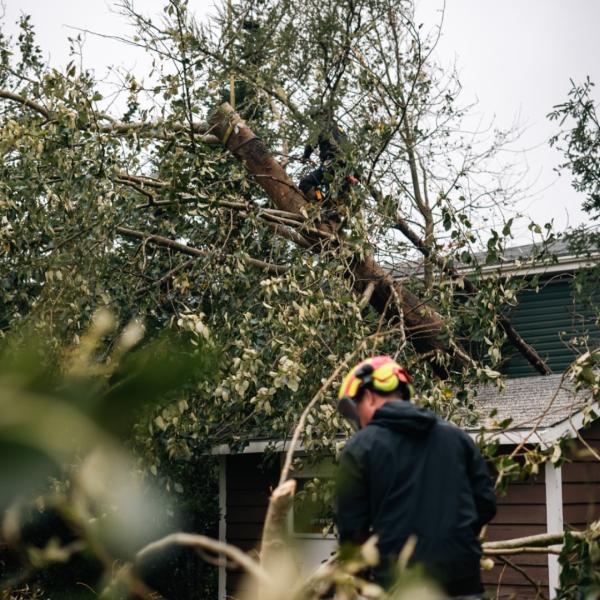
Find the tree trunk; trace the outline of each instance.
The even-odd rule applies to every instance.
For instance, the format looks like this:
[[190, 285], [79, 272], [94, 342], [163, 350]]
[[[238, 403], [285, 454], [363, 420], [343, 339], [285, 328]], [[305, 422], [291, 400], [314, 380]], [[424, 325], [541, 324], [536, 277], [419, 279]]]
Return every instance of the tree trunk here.
[[[466, 366], [467, 358], [449, 348], [441, 339], [444, 323], [440, 316], [413, 294], [409, 292], [372, 258], [368, 257], [353, 260], [347, 275], [352, 278], [354, 288], [360, 295], [372, 282], [374, 289], [369, 302], [380, 313], [385, 312], [385, 318], [397, 317], [400, 323], [404, 323], [406, 334], [419, 352], [444, 351], [451, 355], [454, 369]], [[241, 119], [228, 103], [224, 103], [211, 115], [209, 133], [215, 134], [229, 151], [241, 162], [279, 209], [306, 216], [307, 200], [262, 142]], [[325, 232], [332, 232], [328, 224], [321, 224], [318, 228]], [[439, 375], [448, 374], [436, 364], [434, 368]], [[312, 249], [319, 251], [320, 245], [316, 242]]]

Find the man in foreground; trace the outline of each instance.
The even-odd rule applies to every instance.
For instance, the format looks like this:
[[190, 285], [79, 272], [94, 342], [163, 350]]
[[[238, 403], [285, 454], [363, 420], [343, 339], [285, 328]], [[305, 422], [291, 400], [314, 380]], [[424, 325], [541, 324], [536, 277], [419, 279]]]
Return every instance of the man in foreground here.
[[362, 544], [370, 535], [377, 534], [381, 561], [373, 573], [378, 583], [388, 587], [392, 582], [398, 555], [412, 535], [416, 538], [416, 545], [410, 561], [411, 565], [421, 565], [429, 577], [438, 583], [448, 596], [484, 597], [480, 573], [481, 548], [478, 538], [481, 529], [496, 513], [496, 503], [492, 480], [478, 448], [466, 433], [428, 411], [417, 408], [409, 401], [413, 395], [411, 379], [407, 372], [388, 356], [379, 356], [361, 362], [350, 371], [343, 381], [339, 393], [339, 410], [356, 423], [360, 430], [346, 445], [341, 456], [337, 490], [336, 521], [341, 545]]

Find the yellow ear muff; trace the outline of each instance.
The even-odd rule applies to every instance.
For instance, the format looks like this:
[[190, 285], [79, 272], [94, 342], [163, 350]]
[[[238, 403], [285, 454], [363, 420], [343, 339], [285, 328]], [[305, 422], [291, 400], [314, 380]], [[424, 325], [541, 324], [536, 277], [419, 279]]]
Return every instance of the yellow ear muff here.
[[338, 393], [338, 399], [342, 400], [341, 399], [346, 396], [352, 399], [355, 397], [362, 382], [363, 381], [355, 376], [356, 367], [349, 372], [343, 380]]
[[372, 373], [372, 378], [375, 389], [384, 392], [391, 392], [399, 385], [400, 381], [395, 371], [397, 367], [395, 363], [390, 362], [381, 366]]

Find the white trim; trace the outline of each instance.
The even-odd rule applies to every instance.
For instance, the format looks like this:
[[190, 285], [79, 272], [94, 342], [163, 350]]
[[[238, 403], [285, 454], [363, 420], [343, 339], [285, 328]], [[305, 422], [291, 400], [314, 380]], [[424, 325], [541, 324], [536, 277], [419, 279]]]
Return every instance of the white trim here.
[[[546, 446], [552, 445], [555, 442], [564, 437], [576, 437], [578, 431], [584, 426], [585, 416], [584, 411], [578, 411], [566, 419], [552, 426], [538, 429], [526, 429], [494, 431], [486, 431], [482, 434], [486, 442], [495, 441], [503, 445], [515, 445], [525, 442], [532, 444], [540, 444]], [[468, 432], [472, 438], [478, 438], [481, 434], [474, 432]]]
[[[576, 437], [577, 431], [583, 427], [585, 416], [583, 411], [579, 411], [568, 418], [552, 426], [538, 429], [529, 429], [502, 430], [496, 431], [490, 430], [484, 431], [483, 437], [486, 442], [497, 442], [502, 445], [517, 445], [523, 442], [533, 444], [550, 445], [563, 437]], [[250, 442], [241, 453], [246, 454], [264, 453], [268, 448], [277, 452], [284, 452], [287, 448], [287, 441], [263, 440]], [[220, 456], [232, 454], [231, 448], [225, 443], [212, 449], [212, 454]], [[481, 437], [481, 431], [466, 431], [470, 437], [476, 440]], [[300, 442], [297, 446], [296, 451], [304, 451], [304, 446]]]
[[[287, 448], [287, 443], [289, 442], [278, 440], [268, 440], [256, 441], [252, 441], [248, 443], [240, 454], [253, 454], [264, 453], [268, 448], [277, 452], [284, 452]], [[211, 454], [220, 456], [234, 454], [228, 444], [222, 444], [211, 449]], [[297, 452], [303, 450], [303, 446], [300, 442], [296, 447]]]
[[[489, 265], [480, 265], [480, 269], [481, 275], [485, 278], [495, 274], [505, 277], [508, 276], [523, 275], [546, 274], [579, 270], [579, 269], [592, 267], [596, 265], [600, 254], [594, 253], [590, 258], [583, 259], [574, 255], [570, 255], [559, 257], [556, 263], [550, 262], [535, 266], [529, 258], [519, 261], [514, 259], [503, 263], [496, 263]], [[473, 273], [475, 269], [470, 264], [457, 268], [457, 272], [462, 275], [467, 275]]]
[[[524, 257], [493, 264], [463, 265], [456, 267], [457, 275], [466, 276], [474, 273], [478, 267], [480, 276], [485, 279], [495, 276], [506, 277], [535, 275], [540, 274], [566, 273], [595, 266], [600, 258], [600, 253], [594, 253], [588, 258], [583, 258], [573, 255], [557, 256], [558, 262], [552, 262], [548, 259], [540, 264], [534, 264], [529, 257]], [[416, 273], [399, 272], [394, 266], [390, 266], [391, 275], [395, 280], [404, 281], [412, 277]], [[415, 262], [418, 275], [420, 270], [419, 263]]]
[[[556, 466], [549, 462], [545, 462], [546, 520], [548, 533], [562, 533], [564, 528], [563, 517], [562, 476], [562, 470], [560, 466]], [[551, 600], [556, 598], [556, 590], [559, 586], [560, 568], [557, 555], [549, 554], [548, 559], [549, 591]]]
[[[225, 543], [226, 541], [226, 518], [227, 496], [227, 476], [226, 461], [227, 459], [225, 455], [219, 455], [219, 516], [219, 541]], [[218, 600], [226, 600], [226, 558], [223, 556], [218, 568]]]

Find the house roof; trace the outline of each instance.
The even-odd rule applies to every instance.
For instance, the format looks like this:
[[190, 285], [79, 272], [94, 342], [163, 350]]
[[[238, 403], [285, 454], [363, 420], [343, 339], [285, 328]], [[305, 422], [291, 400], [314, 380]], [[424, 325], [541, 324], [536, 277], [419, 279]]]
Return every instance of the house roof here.
[[[598, 253], [594, 253], [591, 257], [576, 256], [571, 249], [567, 240], [557, 240], [548, 243], [545, 247], [541, 244], [528, 244], [504, 248], [498, 262], [486, 264], [487, 251], [476, 252], [473, 254], [474, 264], [479, 264], [483, 275], [500, 271], [505, 275], [520, 274], [524, 275], [543, 274], [548, 274], [571, 271], [592, 266], [597, 263]], [[420, 257], [418, 259], [404, 258], [388, 265], [393, 277], [401, 279], [411, 276], [422, 274], [424, 258]], [[459, 262], [454, 264], [459, 273], [468, 274], [474, 270], [474, 265]]]
[[[526, 377], [506, 380], [503, 389], [490, 385], [480, 387], [474, 400], [475, 408], [480, 417], [476, 424], [464, 427], [471, 437], [477, 438], [483, 430], [486, 440], [509, 445], [525, 442], [533, 444], [549, 445], [563, 436], [574, 437], [577, 431], [585, 425], [583, 409], [590, 404], [590, 396], [580, 393], [576, 393], [568, 380], [561, 374], [544, 376]], [[266, 439], [255, 439], [244, 449], [244, 453], [264, 452], [268, 447], [276, 451], [284, 451], [289, 441]], [[213, 449], [213, 454], [230, 454], [231, 450], [226, 444]], [[511, 423], [503, 428], [499, 426], [507, 419], [512, 419]], [[302, 443], [298, 449], [302, 449]]]
[[[540, 244], [528, 244], [504, 248], [498, 262], [486, 264], [487, 252], [478, 252], [473, 255], [475, 262], [481, 266], [481, 271], [484, 276], [489, 273], [501, 271], [503, 275], [525, 275], [563, 273], [596, 266], [600, 253], [594, 252], [589, 256], [581, 256], [574, 254], [568, 240], [561, 239], [551, 242], [546, 245]], [[458, 265], [458, 271], [467, 274], [473, 270], [472, 265]]]
[[[549, 444], [566, 435], [571, 437], [586, 424], [583, 410], [593, 402], [589, 394], [575, 391], [572, 385], [563, 374], [545, 376], [525, 377], [506, 380], [504, 389], [489, 385], [480, 387], [474, 402], [480, 418], [476, 426], [466, 427], [467, 431], [472, 435], [484, 428], [486, 437], [507, 444], [519, 443], [525, 440], [531, 443]], [[501, 424], [507, 419], [511, 420], [510, 424], [502, 428]]]
[[[581, 393], [576, 393], [568, 380], [561, 374], [547, 376], [525, 377], [505, 380], [504, 390], [492, 385], [480, 387], [474, 403], [481, 419], [480, 425], [484, 425], [488, 429], [496, 429], [505, 419], [511, 419], [510, 429], [548, 428], [564, 421], [587, 405], [588, 397]], [[489, 416], [492, 411], [496, 411], [493, 417]]]
[[[540, 244], [527, 244], [511, 247], [506, 247], [503, 252], [501, 261], [504, 265], [518, 261], [524, 261], [531, 260], [531, 257], [540, 252], [545, 248]], [[550, 256], [555, 256], [559, 259], [572, 255], [569, 244], [566, 240], [557, 240], [550, 243], [546, 246], [544, 254]], [[478, 252], [473, 255], [478, 263], [485, 262], [487, 252]]]

